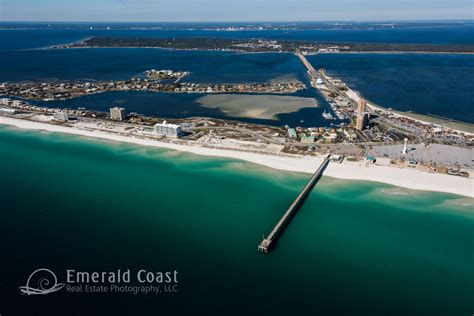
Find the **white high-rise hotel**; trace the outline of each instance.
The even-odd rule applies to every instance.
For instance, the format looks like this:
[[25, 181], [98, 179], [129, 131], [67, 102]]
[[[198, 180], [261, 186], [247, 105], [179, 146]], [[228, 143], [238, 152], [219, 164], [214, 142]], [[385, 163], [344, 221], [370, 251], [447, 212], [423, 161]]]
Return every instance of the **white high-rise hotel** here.
[[155, 134], [163, 135], [171, 137], [179, 137], [182, 133], [181, 126], [179, 125], [173, 124], [169, 124], [165, 121], [162, 122], [164, 123], [159, 123], [155, 124], [154, 129]]

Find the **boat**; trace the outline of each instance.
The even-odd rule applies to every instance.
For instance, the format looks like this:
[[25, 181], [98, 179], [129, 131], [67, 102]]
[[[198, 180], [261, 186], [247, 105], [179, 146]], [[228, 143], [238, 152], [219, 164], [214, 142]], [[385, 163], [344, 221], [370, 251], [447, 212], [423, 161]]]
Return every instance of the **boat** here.
[[327, 112], [326, 111], [325, 109], [324, 112], [322, 114], [323, 117], [328, 120], [334, 120], [335, 118], [331, 113]]

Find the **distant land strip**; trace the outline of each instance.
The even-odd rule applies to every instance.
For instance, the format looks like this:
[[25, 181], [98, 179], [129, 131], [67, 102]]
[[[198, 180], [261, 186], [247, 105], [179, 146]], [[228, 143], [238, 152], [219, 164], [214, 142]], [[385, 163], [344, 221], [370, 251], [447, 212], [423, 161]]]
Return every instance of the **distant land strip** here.
[[230, 39], [206, 37], [202, 38], [130, 38], [104, 37], [92, 37], [79, 42], [52, 46], [51, 48], [61, 49], [70, 48], [158, 48], [182, 50], [210, 50], [227, 51], [250, 52], [290, 52], [301, 51], [308, 54], [323, 53], [353, 52], [364, 53], [379, 52], [410, 53], [461, 53], [470, 54], [474, 53], [474, 45], [470, 44], [419, 44], [397, 43], [362, 43], [340, 42], [322, 42], [279, 40], [257, 39]]

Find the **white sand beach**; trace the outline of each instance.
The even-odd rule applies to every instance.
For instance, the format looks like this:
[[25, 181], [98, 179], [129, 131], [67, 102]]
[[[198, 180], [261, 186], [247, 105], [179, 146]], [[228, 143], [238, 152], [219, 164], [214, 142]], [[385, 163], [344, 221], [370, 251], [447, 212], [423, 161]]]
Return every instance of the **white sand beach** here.
[[[323, 157], [288, 155], [273, 155], [225, 149], [211, 148], [194, 143], [180, 144], [149, 139], [138, 138], [100, 131], [94, 131], [33, 121], [0, 116], [0, 124], [9, 125], [28, 130], [42, 130], [51, 132], [64, 133], [140, 145], [172, 149], [206, 156], [223, 157], [238, 159], [277, 169], [296, 172], [313, 173], [322, 161]], [[424, 172], [419, 170], [386, 166], [373, 165], [362, 162], [349, 162], [345, 161], [341, 164], [337, 163], [330, 163], [324, 174], [326, 176], [342, 179], [374, 181], [411, 189], [419, 190], [443, 192], [461, 195], [474, 198], [474, 179], [448, 175]]]

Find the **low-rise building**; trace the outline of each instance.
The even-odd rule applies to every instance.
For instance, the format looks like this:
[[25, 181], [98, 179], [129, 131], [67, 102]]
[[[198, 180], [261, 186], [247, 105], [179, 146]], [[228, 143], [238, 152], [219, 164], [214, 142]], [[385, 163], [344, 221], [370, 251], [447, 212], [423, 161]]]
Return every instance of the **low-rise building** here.
[[301, 137], [301, 142], [304, 143], [313, 143], [315, 141], [315, 137], [311, 135], [309, 136], [305, 135], [307, 134], [302, 134]]
[[366, 161], [370, 163], [374, 163], [376, 162], [376, 158], [375, 157], [371, 155], [367, 155], [365, 158]]
[[331, 162], [342, 163], [344, 156], [336, 154], [331, 154], [330, 159]]
[[351, 141], [357, 140], [357, 134], [352, 131], [354, 130], [350, 130], [346, 129], [344, 131], [344, 135]]
[[16, 113], [16, 110], [11, 108], [0, 108], [0, 114], [9, 114], [11, 115]]
[[53, 118], [55, 121], [66, 122], [69, 120], [69, 117], [67, 113], [61, 112], [56, 112], [53, 114]]
[[335, 143], [337, 140], [337, 133], [333, 132], [331, 133], [327, 133], [324, 135], [324, 139], [326, 143]]
[[296, 139], [297, 137], [297, 133], [295, 129], [293, 128], [289, 128], [287, 129], [288, 137], [292, 139]]
[[409, 167], [416, 168], [418, 164], [418, 161], [416, 159], [410, 158], [412, 159], [409, 159], [407, 164], [408, 166]]

